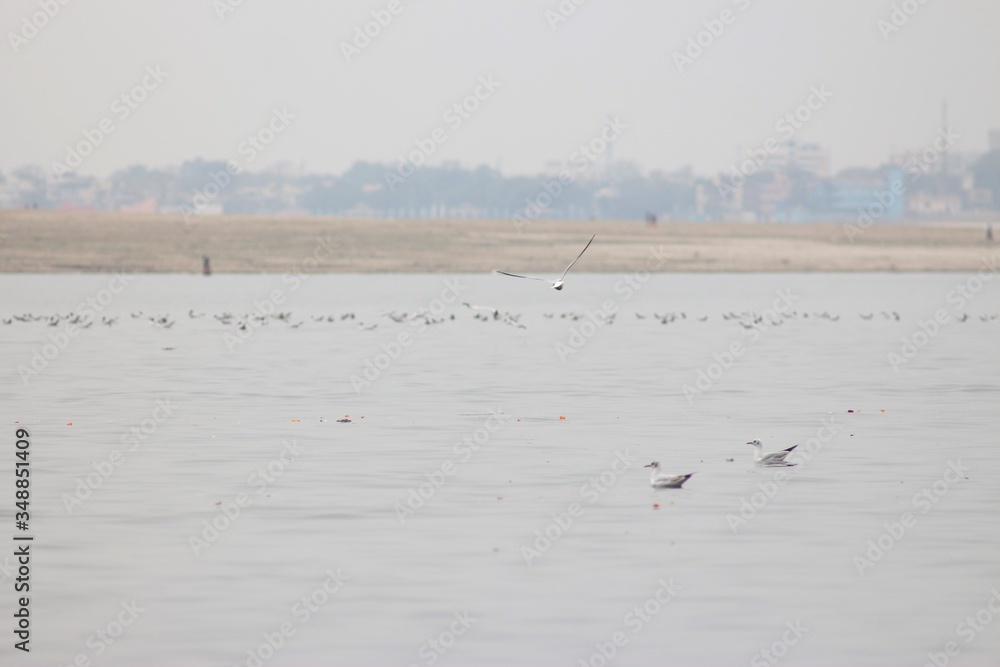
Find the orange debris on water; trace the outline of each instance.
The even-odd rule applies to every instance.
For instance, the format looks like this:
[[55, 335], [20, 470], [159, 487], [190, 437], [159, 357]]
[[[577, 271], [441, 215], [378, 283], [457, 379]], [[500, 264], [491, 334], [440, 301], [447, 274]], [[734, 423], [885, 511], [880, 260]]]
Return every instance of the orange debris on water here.
[[560, 420], [564, 420], [567, 418], [563, 415], [560, 415], [559, 418]]
[[72, 422], [68, 422], [67, 425], [68, 426], [72, 426], [73, 424]]
[[885, 409], [881, 409], [880, 411], [881, 413], [885, 413], [886, 411]]
[[293, 419], [295, 418], [291, 419], [291, 422], [298, 422], [301, 420], [297, 419]]
[[660, 504], [656, 503], [658, 504], [653, 504], [653, 508], [655, 509], [659, 509], [661, 507]]

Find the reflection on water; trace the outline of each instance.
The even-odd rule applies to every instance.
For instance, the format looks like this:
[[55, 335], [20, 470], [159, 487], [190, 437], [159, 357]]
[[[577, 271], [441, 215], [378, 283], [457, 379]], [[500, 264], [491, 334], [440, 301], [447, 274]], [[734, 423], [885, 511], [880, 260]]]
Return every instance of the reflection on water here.
[[[580, 274], [561, 292], [488, 276], [313, 276], [298, 286], [277, 276], [137, 276], [96, 313], [96, 324], [45, 350], [68, 324], [33, 321], [0, 325], [0, 353], [6, 370], [0, 404], [11, 442], [15, 420], [31, 427], [33, 454], [33, 649], [18, 665], [69, 664], [81, 653], [98, 665], [431, 665], [505, 665], [608, 664], [747, 664], [767, 651], [785, 664], [922, 664], [954, 640], [966, 665], [985, 664], [1000, 653], [1000, 633], [990, 626], [970, 639], [957, 625], [986, 606], [1000, 585], [996, 512], [1000, 491], [994, 418], [1000, 397], [997, 286], [989, 283], [960, 309], [946, 297], [967, 275], [658, 275], [626, 292], [619, 276]], [[109, 286], [108, 276], [0, 276], [0, 316], [68, 313]], [[769, 451], [799, 443], [798, 468], [755, 470], [748, 441], [758, 437]], [[655, 458], [667, 473], [697, 472], [681, 491], [654, 491], [642, 466]], [[781, 289], [792, 296], [780, 325], [739, 314], [773, 307]], [[939, 308], [950, 316], [933, 336], [915, 336]], [[291, 317], [247, 322], [241, 314], [272, 308]], [[894, 373], [888, 355], [901, 352], [905, 338], [916, 347]], [[508, 311], [524, 329], [461, 303]], [[9, 620], [14, 605], [8, 577], [0, 602]], [[0, 485], [12, 485], [12, 457], [3, 457]], [[39, 372], [21, 379], [37, 351]], [[227, 325], [212, 316], [234, 312]]]

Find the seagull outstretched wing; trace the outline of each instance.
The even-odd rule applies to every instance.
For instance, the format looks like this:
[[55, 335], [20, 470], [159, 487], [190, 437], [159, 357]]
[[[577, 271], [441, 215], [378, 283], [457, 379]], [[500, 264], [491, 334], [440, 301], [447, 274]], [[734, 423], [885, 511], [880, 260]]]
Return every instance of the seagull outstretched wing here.
[[503, 271], [497, 270], [496, 273], [498, 273], [509, 276], [527, 279], [532, 279], [550, 283], [554, 282], [553, 281], [543, 278], [515, 274]]
[[558, 281], [562, 281], [564, 279], [568, 272], [582, 256], [589, 247], [592, 242], [596, 236], [596, 234], [594, 234], [579, 255], [569, 264], [560, 277]]

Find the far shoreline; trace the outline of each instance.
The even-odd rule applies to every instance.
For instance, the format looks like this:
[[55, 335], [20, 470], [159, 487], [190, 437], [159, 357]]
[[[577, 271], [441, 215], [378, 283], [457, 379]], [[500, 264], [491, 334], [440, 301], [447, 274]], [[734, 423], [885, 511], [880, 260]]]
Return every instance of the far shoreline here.
[[598, 238], [575, 270], [584, 273], [632, 272], [642, 270], [666, 273], [721, 273], [970, 272], [998, 264], [999, 246], [985, 238], [986, 221], [877, 223], [864, 230], [855, 223], [765, 223], [667, 222], [652, 226], [640, 221], [538, 220], [518, 228], [511, 220], [455, 219], [389, 219], [301, 216], [202, 216], [185, 221], [181, 215], [8, 209], [0, 211], [0, 273], [114, 273], [201, 274], [203, 255], [210, 258], [213, 274], [281, 274], [303, 270], [313, 273], [366, 274], [487, 274], [498, 268], [515, 272], [559, 273], [592, 233]]

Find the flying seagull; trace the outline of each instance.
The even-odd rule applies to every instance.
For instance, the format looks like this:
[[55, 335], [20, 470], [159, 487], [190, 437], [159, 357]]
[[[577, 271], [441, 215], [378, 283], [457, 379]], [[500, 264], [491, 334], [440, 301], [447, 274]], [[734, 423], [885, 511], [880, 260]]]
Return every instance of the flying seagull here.
[[765, 467], [791, 467], [797, 465], [785, 461], [786, 456], [795, 449], [799, 445], [795, 445], [787, 449], [777, 452], [762, 454], [762, 443], [758, 440], [754, 440], [747, 443], [755, 447], [755, 451], [754, 458], [757, 465]]
[[553, 289], [558, 290], [562, 290], [564, 285], [564, 279], [569, 271], [585, 252], [596, 236], [596, 233], [590, 240], [578, 256], [566, 268], [558, 280], [554, 281], [543, 278], [514, 274], [498, 270], [497, 273], [513, 277], [532, 279], [550, 283]]
[[643, 467], [653, 468], [651, 476], [651, 486], [654, 488], [681, 488], [683, 485], [694, 473], [674, 476], [664, 475], [660, 475], [660, 464], [657, 460]]

